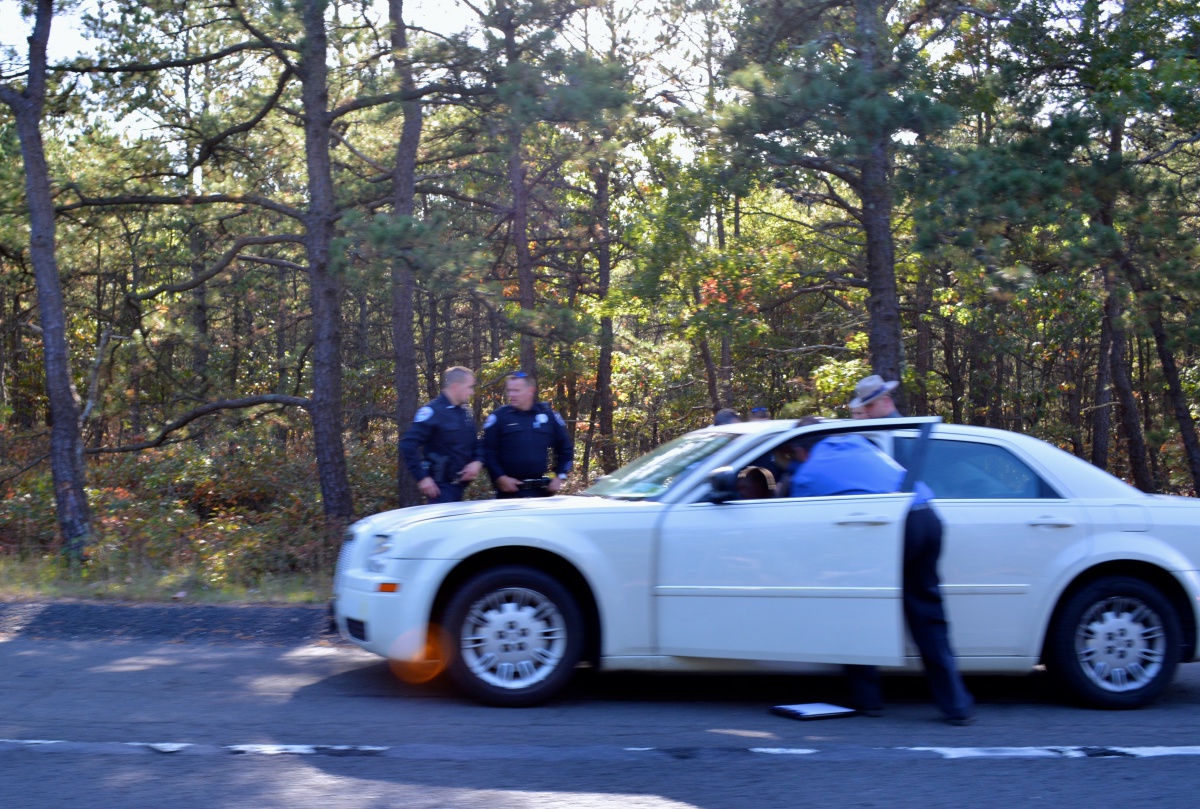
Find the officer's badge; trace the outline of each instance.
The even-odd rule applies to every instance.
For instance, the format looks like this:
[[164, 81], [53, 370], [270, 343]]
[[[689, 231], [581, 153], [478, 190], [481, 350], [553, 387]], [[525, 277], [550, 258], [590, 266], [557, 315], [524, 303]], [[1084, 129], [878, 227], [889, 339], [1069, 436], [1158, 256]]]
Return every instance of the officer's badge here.
[[428, 406], [423, 406], [416, 412], [414, 420], [415, 423], [420, 423], [429, 419], [433, 416], [434, 412], [432, 408]]
[[489, 428], [496, 423], [496, 417], [493, 413], [487, 417], [484, 423], [483, 428], [485, 430]]
[[540, 413], [536, 415], [534, 427], [537, 428], [544, 424], [548, 422], [548, 418], [545, 413]]

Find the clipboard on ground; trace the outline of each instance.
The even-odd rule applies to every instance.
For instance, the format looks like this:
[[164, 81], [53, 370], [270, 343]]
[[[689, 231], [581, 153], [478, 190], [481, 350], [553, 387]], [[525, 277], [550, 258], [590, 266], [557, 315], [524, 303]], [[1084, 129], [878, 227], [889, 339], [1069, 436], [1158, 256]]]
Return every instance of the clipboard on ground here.
[[856, 715], [857, 711], [855, 709], [827, 703], [805, 703], [801, 704], [776, 705], [770, 709], [770, 713], [787, 718], [802, 720], [813, 720], [852, 716]]

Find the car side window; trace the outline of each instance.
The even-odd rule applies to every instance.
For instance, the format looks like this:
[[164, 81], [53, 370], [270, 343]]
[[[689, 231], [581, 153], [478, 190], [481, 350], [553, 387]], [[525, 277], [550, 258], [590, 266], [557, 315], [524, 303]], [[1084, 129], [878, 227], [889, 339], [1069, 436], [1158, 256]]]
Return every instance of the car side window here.
[[[938, 499], [1056, 499], [1061, 496], [1021, 460], [1008, 450], [991, 444], [935, 438], [929, 444], [921, 478]], [[895, 443], [895, 458], [904, 466], [917, 439], [897, 436]]]

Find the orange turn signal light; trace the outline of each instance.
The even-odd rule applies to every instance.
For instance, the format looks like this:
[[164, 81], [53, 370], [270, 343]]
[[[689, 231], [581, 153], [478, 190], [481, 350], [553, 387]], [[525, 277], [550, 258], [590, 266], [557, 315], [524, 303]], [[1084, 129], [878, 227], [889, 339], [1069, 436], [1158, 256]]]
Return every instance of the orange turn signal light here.
[[400, 584], [393, 582], [378, 583], [377, 590], [378, 592], [387, 593], [394, 593], [399, 591]]

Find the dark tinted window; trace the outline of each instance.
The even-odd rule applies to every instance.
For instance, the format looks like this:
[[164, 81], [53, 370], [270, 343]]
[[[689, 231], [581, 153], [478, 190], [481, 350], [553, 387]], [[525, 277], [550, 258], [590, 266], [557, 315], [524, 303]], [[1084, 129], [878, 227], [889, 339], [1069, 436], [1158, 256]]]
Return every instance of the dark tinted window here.
[[[1058, 494], [1022, 461], [1006, 449], [989, 444], [935, 438], [930, 443], [921, 478], [933, 491], [938, 499], [1020, 499], [1059, 498]], [[907, 468], [909, 455], [915, 444], [915, 438], [897, 437], [895, 444], [895, 459]]]

